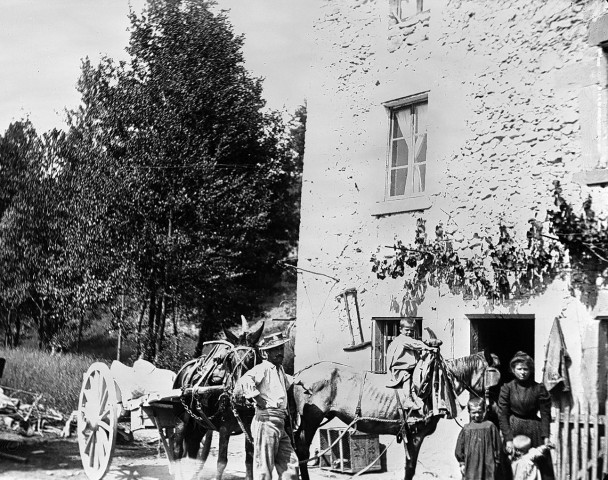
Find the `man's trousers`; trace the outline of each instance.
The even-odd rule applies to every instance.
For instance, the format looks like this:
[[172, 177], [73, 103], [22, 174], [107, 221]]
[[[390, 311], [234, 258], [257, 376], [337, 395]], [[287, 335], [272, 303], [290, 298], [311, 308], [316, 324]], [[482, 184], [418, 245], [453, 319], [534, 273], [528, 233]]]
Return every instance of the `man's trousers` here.
[[256, 413], [251, 425], [254, 445], [254, 459], [253, 470], [254, 480], [271, 480], [273, 469], [276, 468], [280, 480], [297, 480], [299, 476], [298, 459], [292, 446], [290, 438], [286, 432], [285, 425], [287, 413], [281, 410], [273, 409], [256, 409]]

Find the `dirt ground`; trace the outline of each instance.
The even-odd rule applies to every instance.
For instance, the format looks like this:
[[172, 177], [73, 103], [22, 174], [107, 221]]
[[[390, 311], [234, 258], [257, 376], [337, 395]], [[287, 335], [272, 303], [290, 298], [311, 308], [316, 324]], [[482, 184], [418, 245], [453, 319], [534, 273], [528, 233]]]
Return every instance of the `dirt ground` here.
[[[44, 438], [37, 437], [26, 439], [15, 435], [9, 438], [0, 437], [0, 452], [26, 458], [27, 462], [23, 463], [0, 457], [0, 478], [10, 480], [52, 480], [65, 478], [79, 480], [87, 479], [82, 469], [76, 439]], [[104, 478], [108, 480], [171, 480], [164, 452], [159, 447], [156, 431], [152, 430], [135, 432], [135, 441], [127, 445], [117, 445], [110, 469]], [[435, 435], [427, 438], [421, 451], [416, 478], [423, 480], [427, 479], [446, 480], [459, 479], [458, 467], [453, 457], [453, 452], [456, 436], [459, 428], [454, 421], [441, 421]], [[380, 439], [381, 444], [388, 446], [386, 462], [387, 468], [384, 472], [364, 473], [365, 480], [398, 480], [403, 478], [403, 447], [394, 443], [394, 437], [386, 437]], [[225, 474], [225, 480], [242, 480], [245, 476], [244, 453], [244, 438], [240, 436], [233, 438], [230, 444], [228, 464]], [[322, 480], [326, 479], [347, 480], [356, 476], [315, 468], [311, 468], [311, 480]], [[217, 455], [217, 439], [215, 436], [210, 457], [203, 470], [202, 478], [212, 480], [215, 476], [215, 467]]]

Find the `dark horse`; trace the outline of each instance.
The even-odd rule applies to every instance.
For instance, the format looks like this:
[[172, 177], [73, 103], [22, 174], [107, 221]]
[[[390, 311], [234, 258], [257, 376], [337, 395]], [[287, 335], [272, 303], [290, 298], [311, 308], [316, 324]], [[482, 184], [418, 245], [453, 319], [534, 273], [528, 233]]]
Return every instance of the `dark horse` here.
[[[243, 433], [243, 427], [248, 437], [253, 416], [253, 408], [234, 404], [232, 397], [232, 390], [235, 383], [241, 375], [261, 361], [261, 356], [256, 346], [262, 333], [264, 324], [251, 333], [243, 332], [239, 337], [225, 330], [229, 342], [219, 341], [206, 343], [201, 357], [185, 364], [178, 373], [173, 388], [205, 387], [203, 395], [183, 395], [179, 404], [174, 407], [177, 419], [173, 457], [180, 460], [176, 462], [176, 478], [198, 478], [208, 455], [213, 431], [219, 431], [219, 444], [216, 479], [221, 480], [227, 464], [228, 446], [231, 435]], [[245, 443], [246, 459], [246, 479], [251, 480], [253, 476], [253, 446], [247, 439]], [[205, 439], [201, 463], [196, 458], [203, 438]]]
[[[403, 435], [406, 461], [405, 468], [405, 480], [411, 480], [414, 476], [419, 452], [424, 438], [434, 432], [437, 426], [440, 416], [432, 416], [414, 423], [408, 423], [407, 428], [402, 428], [400, 408], [393, 389], [386, 388], [388, 378], [386, 374], [363, 373], [345, 365], [329, 362], [320, 362], [304, 369], [297, 375], [303, 386], [296, 386], [294, 392], [296, 404], [300, 417], [300, 424], [296, 432], [296, 453], [301, 461], [300, 466], [302, 480], [309, 480], [307, 463], [302, 461], [309, 458], [310, 445], [317, 430], [324, 419], [338, 418], [348, 426], [355, 418], [358, 404], [360, 404], [360, 419], [356, 423], [356, 429], [364, 433]], [[466, 389], [483, 398], [485, 392], [485, 374], [489, 367], [498, 366], [498, 358], [494, 355], [481, 352], [471, 356], [445, 361], [456, 395]]]

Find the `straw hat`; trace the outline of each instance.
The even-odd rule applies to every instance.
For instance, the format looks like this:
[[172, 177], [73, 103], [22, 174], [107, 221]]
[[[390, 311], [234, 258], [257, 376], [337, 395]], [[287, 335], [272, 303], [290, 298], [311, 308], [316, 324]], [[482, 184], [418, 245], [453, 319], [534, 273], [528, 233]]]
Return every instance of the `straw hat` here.
[[259, 349], [263, 351], [269, 350], [283, 345], [289, 341], [289, 338], [284, 336], [283, 332], [276, 332], [263, 338], [258, 345]]

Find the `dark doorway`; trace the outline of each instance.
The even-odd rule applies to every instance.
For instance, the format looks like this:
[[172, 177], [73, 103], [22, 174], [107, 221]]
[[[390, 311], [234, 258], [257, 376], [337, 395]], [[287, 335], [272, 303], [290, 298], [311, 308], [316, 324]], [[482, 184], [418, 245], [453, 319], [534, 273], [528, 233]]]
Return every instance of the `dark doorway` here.
[[534, 357], [535, 320], [533, 315], [467, 315], [471, 322], [471, 353], [476, 353], [485, 350], [495, 354], [499, 357], [501, 364], [500, 369], [502, 382], [509, 382], [513, 377], [509, 368], [509, 361], [517, 351], [523, 351]]

